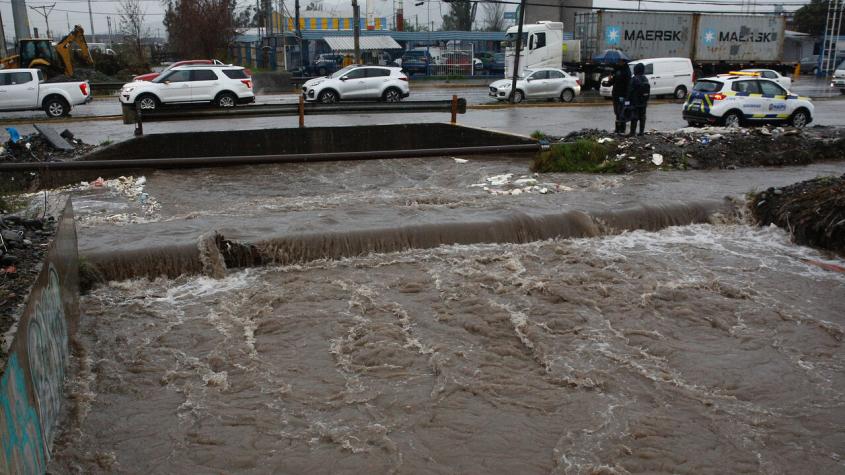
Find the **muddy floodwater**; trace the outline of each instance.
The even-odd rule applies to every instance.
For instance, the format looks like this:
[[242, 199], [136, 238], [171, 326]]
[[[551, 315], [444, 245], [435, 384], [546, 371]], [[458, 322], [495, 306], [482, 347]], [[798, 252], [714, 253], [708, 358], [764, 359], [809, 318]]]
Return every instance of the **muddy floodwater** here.
[[845, 275], [820, 268], [814, 262], [845, 263], [793, 245], [780, 229], [724, 224], [675, 227], [652, 233], [639, 231], [601, 238], [437, 248], [296, 265], [231, 271], [220, 281], [206, 277], [112, 282], [83, 297], [77, 376], [68, 384], [70, 409], [50, 466], [55, 473], [845, 473], [845, 354], [842, 343], [845, 320]]

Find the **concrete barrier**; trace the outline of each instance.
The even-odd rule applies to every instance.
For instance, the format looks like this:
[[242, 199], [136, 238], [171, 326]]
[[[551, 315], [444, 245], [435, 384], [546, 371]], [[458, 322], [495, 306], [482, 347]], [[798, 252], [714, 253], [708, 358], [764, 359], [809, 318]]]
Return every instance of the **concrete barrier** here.
[[68, 200], [61, 217], [54, 238], [50, 245], [41, 271], [29, 294], [22, 312], [0, 383], [0, 474], [41, 474], [45, 472], [64, 398], [63, 390], [69, 358], [69, 337], [77, 330], [79, 315], [79, 292], [77, 238], [72, 206]]

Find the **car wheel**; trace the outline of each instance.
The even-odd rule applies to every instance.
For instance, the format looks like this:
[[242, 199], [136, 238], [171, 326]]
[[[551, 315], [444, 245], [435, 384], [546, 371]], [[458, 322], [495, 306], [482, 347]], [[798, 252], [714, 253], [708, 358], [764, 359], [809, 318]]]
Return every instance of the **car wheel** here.
[[141, 110], [150, 111], [157, 109], [159, 104], [157, 99], [153, 96], [148, 94], [144, 94], [137, 98], [135, 102], [136, 108]]
[[328, 104], [340, 102], [338, 96], [336, 92], [332, 90], [323, 90], [318, 96], [318, 101], [322, 103], [326, 103]]
[[674, 95], [675, 99], [681, 100], [686, 98], [687, 92], [687, 91], [686, 87], [682, 86], [678, 86], [674, 91]]
[[389, 88], [384, 92], [383, 97], [383, 101], [392, 103], [396, 102], [400, 102], [402, 98], [402, 94], [398, 89], [394, 88]]
[[512, 93], [513, 98], [513, 103], [521, 103], [524, 99], [524, 93], [520, 90], [517, 90]]
[[54, 97], [47, 100], [44, 105], [44, 110], [48, 117], [53, 118], [57, 118], [69, 115], [68, 114], [70, 109], [68, 104], [63, 98], [59, 97]]
[[219, 94], [215, 100], [215, 105], [220, 108], [231, 108], [236, 106], [237, 102], [236, 96], [232, 93], [227, 92]]
[[560, 99], [561, 102], [568, 103], [573, 101], [575, 96], [574, 91], [570, 89], [566, 89], [561, 92]]
[[724, 127], [735, 128], [741, 127], [742, 123], [742, 118], [740, 113], [734, 111], [726, 114], [723, 118]]
[[792, 126], [796, 128], [804, 128], [810, 121], [809, 114], [804, 110], [797, 110], [792, 116], [789, 121]]

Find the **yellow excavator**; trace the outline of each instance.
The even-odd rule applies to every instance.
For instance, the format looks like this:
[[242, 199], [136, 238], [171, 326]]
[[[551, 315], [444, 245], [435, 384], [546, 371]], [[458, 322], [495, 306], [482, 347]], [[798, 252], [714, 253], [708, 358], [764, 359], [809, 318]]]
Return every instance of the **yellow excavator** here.
[[76, 25], [73, 30], [60, 41], [53, 45], [50, 39], [21, 39], [18, 44], [18, 54], [0, 59], [0, 64], [4, 69], [23, 68], [37, 68], [42, 69], [47, 77], [63, 74], [67, 76], [72, 76], [74, 71], [70, 45], [75, 44], [79, 47], [83, 60], [93, 67], [94, 62], [89, 50], [84, 34], [84, 30], [80, 25]]

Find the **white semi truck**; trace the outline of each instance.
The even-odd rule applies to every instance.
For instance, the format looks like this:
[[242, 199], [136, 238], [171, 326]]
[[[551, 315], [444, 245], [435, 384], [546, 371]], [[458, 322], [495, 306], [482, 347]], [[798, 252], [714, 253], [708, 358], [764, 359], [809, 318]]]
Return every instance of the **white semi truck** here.
[[[529, 24], [523, 25], [523, 34], [518, 73], [521, 74], [524, 69], [541, 68], [560, 68], [563, 63], [563, 22], [540, 21], [535, 24]], [[509, 78], [513, 76], [516, 45], [518, 34], [518, 26], [512, 26], [506, 30], [505, 49], [505, 77]]]

